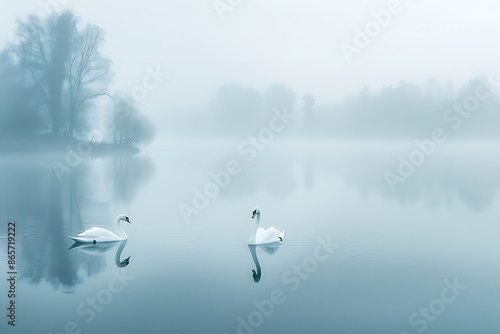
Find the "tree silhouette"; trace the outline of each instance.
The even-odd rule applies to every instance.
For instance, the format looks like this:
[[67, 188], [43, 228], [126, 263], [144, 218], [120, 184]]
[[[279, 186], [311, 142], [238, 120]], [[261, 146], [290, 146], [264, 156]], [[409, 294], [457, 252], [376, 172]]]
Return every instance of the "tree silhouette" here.
[[78, 117], [84, 104], [108, 93], [109, 72], [110, 62], [99, 53], [99, 48], [103, 40], [103, 34], [101, 29], [95, 26], [87, 25], [83, 31], [79, 31], [77, 26], [78, 20], [71, 11], [65, 11], [61, 13], [54, 13], [45, 18], [30, 14], [25, 20], [17, 20], [16, 40], [11, 44], [9, 49], [20, 67], [27, 72], [27, 84], [37, 87], [42, 93], [44, 98], [44, 103], [50, 115], [51, 127], [51, 133], [55, 136], [60, 136], [62, 131], [67, 128], [72, 137]]
[[285, 85], [280, 83], [275, 83], [268, 87], [265, 91], [265, 98], [267, 103], [270, 108], [276, 109], [280, 111], [288, 110], [292, 109], [295, 103], [296, 99], [296, 93], [289, 88]]
[[15, 66], [9, 54], [3, 51], [0, 56], [0, 132], [4, 135], [11, 137], [17, 137], [36, 132], [40, 132], [46, 129], [47, 125], [39, 111], [39, 106], [41, 103], [41, 95], [35, 86], [25, 86], [25, 82], [26, 76], [24, 72], [19, 66]]
[[29, 16], [25, 21], [17, 20], [18, 27], [16, 32], [17, 42], [11, 45], [11, 49], [16, 56], [20, 65], [28, 71], [32, 84], [39, 86], [44, 95], [46, 105], [50, 114], [52, 126], [52, 134], [56, 136], [60, 134], [62, 111], [62, 95], [64, 82], [66, 74], [66, 64], [72, 45], [72, 38], [73, 32], [76, 28], [76, 21], [73, 15], [69, 12], [64, 12], [61, 14], [52, 14], [43, 20], [39, 17], [34, 15]]
[[98, 50], [103, 41], [104, 34], [101, 28], [88, 24], [84, 31], [76, 37], [75, 46], [72, 51], [68, 67], [69, 95], [69, 135], [73, 137], [76, 126], [83, 121], [78, 122], [78, 118], [82, 113], [84, 104], [102, 96], [109, 96], [108, 84], [111, 80], [110, 67], [111, 61], [100, 54]]
[[140, 113], [132, 101], [130, 101], [124, 98], [119, 98], [115, 104], [114, 113], [114, 122], [115, 124], [114, 139], [115, 144], [123, 144], [136, 146], [142, 143], [147, 143], [151, 142], [155, 135], [155, 128], [149, 119], [144, 115]]
[[309, 93], [303, 96], [302, 100], [304, 101], [304, 105], [302, 108], [302, 112], [303, 110], [304, 114], [302, 118], [303, 122], [303, 130], [307, 132], [312, 133], [314, 129], [315, 117], [314, 113], [315, 109], [314, 106], [316, 101], [312, 94]]

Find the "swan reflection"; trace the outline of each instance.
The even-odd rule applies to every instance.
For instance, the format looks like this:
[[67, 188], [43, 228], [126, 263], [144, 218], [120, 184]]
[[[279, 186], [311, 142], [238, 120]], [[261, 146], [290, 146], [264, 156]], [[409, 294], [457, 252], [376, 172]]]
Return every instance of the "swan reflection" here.
[[282, 243], [272, 243], [274, 244], [258, 245], [248, 245], [251, 255], [256, 267], [256, 270], [252, 270], [252, 275], [255, 283], [257, 283], [261, 280], [262, 270], [258, 259], [257, 252], [257, 248], [262, 250], [266, 253], [270, 255], [273, 255], [278, 249], [281, 244]]
[[127, 239], [122, 241], [117, 241], [92, 244], [94, 243], [83, 243], [75, 242], [69, 249], [69, 250], [77, 248], [79, 250], [85, 253], [93, 255], [102, 255], [106, 253], [119, 244], [118, 248], [115, 255], [115, 265], [120, 268], [126, 267], [129, 263], [130, 256], [123, 260], [120, 260], [122, 252], [124, 248], [127, 243]]

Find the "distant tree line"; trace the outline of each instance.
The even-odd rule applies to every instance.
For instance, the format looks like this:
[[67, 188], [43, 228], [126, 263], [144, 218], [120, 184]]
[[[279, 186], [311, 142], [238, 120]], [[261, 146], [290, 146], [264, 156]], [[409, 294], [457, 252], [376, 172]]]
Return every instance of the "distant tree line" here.
[[[346, 97], [341, 103], [316, 106], [316, 98], [311, 94], [303, 95], [300, 121], [301, 125], [291, 128], [289, 134], [325, 137], [361, 139], [378, 138], [382, 139], [401, 138], [413, 139], [429, 136], [432, 130], [437, 127], [445, 129], [451, 138], [491, 138], [500, 136], [500, 100], [494, 83], [489, 82], [486, 78], [477, 77], [470, 80], [459, 89], [455, 89], [451, 83], [444, 84], [436, 80], [429, 80], [422, 86], [402, 81], [394, 86], [385, 86], [376, 93], [364, 87], [358, 95]], [[270, 110], [297, 110], [297, 94], [283, 84], [274, 84], [268, 87], [263, 94], [254, 89], [246, 88], [236, 84], [229, 84], [220, 87], [212, 106], [214, 118], [219, 131], [238, 133], [264, 127]]]

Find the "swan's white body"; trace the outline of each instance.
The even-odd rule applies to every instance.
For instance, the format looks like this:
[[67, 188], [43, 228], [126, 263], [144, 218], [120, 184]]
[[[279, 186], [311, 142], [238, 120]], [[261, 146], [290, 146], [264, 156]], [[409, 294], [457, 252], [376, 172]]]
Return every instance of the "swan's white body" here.
[[106, 229], [98, 227], [93, 227], [81, 233], [77, 237], [68, 236], [76, 242], [83, 243], [111, 242], [125, 240], [128, 238], [121, 226], [120, 223], [122, 220], [130, 223], [129, 219], [126, 215], [122, 214], [117, 216], [115, 223], [116, 227], [118, 231], [118, 235]]
[[253, 218], [257, 217], [256, 222], [249, 239], [248, 244], [251, 245], [257, 245], [277, 243], [281, 243], [284, 235], [285, 231], [281, 232], [272, 226], [266, 229], [259, 227], [260, 219], [260, 208], [255, 208], [253, 212], [252, 217]]

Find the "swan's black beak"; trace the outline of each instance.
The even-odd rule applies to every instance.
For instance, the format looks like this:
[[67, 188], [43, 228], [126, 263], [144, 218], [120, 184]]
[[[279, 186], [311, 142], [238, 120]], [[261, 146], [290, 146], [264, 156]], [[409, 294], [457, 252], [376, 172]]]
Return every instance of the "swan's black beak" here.
[[129, 219], [129, 217], [126, 217], [125, 219], [126, 223], [127, 221], [130, 225], [131, 223]]

